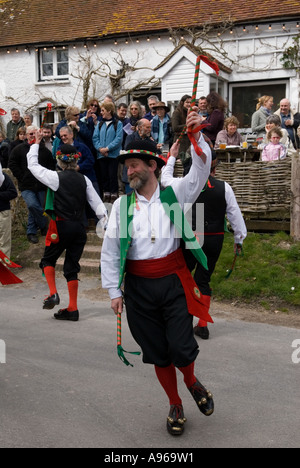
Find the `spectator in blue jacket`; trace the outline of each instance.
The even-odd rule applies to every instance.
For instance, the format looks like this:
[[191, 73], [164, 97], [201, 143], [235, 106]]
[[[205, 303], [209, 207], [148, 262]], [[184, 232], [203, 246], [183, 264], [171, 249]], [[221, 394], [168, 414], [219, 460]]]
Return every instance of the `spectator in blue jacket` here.
[[171, 119], [168, 113], [170, 110], [165, 104], [164, 102], [158, 102], [153, 108], [156, 112], [157, 115], [154, 117], [151, 123], [152, 127], [151, 133], [153, 138], [158, 145], [159, 149], [163, 150], [163, 147], [169, 146], [172, 142]]
[[123, 134], [123, 124], [119, 121], [115, 115], [115, 105], [111, 102], [104, 102], [101, 106], [102, 121], [97, 126], [94, 131], [93, 142], [94, 146], [97, 151], [97, 156], [101, 178], [101, 183], [104, 196], [103, 201], [107, 203], [113, 203], [118, 197], [118, 163], [117, 158], [119, 155], [122, 148]]

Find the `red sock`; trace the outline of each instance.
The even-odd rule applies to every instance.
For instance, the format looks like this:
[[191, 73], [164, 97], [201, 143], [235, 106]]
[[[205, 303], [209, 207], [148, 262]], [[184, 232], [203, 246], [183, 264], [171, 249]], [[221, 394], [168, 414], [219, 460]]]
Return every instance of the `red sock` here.
[[184, 381], [187, 387], [188, 388], [189, 388], [196, 383], [197, 380], [194, 374], [194, 368], [195, 364], [193, 361], [193, 363], [186, 367], [182, 367], [178, 369], [183, 373], [184, 377]]
[[204, 321], [200, 319], [199, 318], [198, 327], [207, 327], [207, 322]]
[[51, 296], [57, 293], [56, 283], [55, 278], [55, 268], [51, 267], [52, 266], [48, 266], [43, 269], [49, 288], [50, 292], [50, 296]]
[[78, 294], [78, 280], [76, 280], [68, 282], [69, 298], [69, 305], [67, 309], [70, 313], [71, 312], [78, 310], [77, 302]]
[[173, 364], [171, 366], [164, 368], [156, 366], [155, 367], [156, 374], [158, 379], [160, 383], [164, 389], [169, 399], [170, 405], [181, 405], [182, 401], [179, 396], [178, 392], [177, 381], [176, 370]]

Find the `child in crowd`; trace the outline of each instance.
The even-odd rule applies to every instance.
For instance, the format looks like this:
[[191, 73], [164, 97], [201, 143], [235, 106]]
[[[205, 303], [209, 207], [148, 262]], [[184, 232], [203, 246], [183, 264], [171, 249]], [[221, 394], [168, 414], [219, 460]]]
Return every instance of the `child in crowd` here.
[[269, 142], [264, 148], [262, 154], [262, 161], [272, 161], [286, 158], [287, 149], [280, 141], [283, 135], [280, 128], [275, 127], [269, 131], [267, 135], [267, 139]]
[[1, 163], [0, 164], [0, 250], [8, 257], [10, 257], [11, 251], [11, 220], [10, 201], [16, 198], [18, 194], [16, 189], [10, 177], [3, 173]]

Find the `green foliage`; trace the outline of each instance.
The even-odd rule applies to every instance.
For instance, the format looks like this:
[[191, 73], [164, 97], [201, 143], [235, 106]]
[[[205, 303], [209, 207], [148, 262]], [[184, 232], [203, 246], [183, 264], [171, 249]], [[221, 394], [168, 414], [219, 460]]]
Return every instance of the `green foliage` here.
[[281, 59], [280, 60], [282, 63], [284, 68], [287, 69], [294, 69], [298, 72], [300, 72], [300, 34], [292, 39], [294, 44], [285, 50]]
[[244, 256], [237, 259], [235, 268], [229, 279], [225, 279], [227, 272], [231, 267], [234, 255], [233, 250], [233, 236], [229, 234], [225, 238], [224, 247], [211, 282], [214, 297], [218, 299], [237, 300], [256, 303], [268, 307], [268, 301], [276, 299], [289, 305], [300, 306], [300, 243], [295, 243], [286, 233], [266, 234], [259, 234], [249, 233], [244, 245]]

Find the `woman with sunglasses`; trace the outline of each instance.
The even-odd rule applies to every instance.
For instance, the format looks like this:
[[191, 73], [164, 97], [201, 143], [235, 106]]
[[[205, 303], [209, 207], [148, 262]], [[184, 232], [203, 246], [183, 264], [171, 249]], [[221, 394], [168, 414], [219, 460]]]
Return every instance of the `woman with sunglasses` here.
[[101, 119], [100, 105], [98, 100], [96, 99], [90, 99], [87, 105], [87, 111], [80, 115], [80, 121], [87, 125], [87, 126], [91, 133], [91, 135], [93, 135], [95, 127], [97, 124]]

